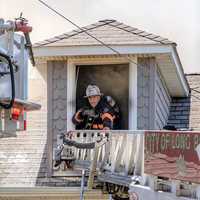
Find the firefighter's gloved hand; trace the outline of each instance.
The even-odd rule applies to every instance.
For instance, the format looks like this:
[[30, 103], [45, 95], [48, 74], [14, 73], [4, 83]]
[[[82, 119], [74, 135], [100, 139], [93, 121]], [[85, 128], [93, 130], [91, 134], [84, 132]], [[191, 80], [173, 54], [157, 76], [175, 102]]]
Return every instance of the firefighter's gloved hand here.
[[83, 112], [85, 110], [81, 109], [80, 109], [76, 112], [75, 117], [76, 121], [81, 122], [82, 122], [84, 117]]

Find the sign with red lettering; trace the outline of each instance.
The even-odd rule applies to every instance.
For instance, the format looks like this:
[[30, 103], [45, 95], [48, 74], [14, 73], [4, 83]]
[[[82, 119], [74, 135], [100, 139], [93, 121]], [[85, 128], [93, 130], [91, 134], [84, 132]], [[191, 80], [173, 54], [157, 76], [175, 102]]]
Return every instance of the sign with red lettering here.
[[145, 152], [144, 169], [144, 173], [156, 176], [165, 177], [178, 180], [194, 182], [195, 183], [200, 183], [200, 132], [176, 131], [145, 131]]

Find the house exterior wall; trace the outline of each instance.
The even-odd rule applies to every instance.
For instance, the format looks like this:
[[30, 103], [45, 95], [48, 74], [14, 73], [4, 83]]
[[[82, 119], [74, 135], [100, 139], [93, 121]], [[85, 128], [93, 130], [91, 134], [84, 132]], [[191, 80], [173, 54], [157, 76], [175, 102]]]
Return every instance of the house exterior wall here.
[[169, 116], [171, 100], [169, 93], [163, 78], [162, 77], [162, 76], [158, 69], [156, 70], [155, 83], [155, 123], [155, 129], [162, 129], [167, 123]]

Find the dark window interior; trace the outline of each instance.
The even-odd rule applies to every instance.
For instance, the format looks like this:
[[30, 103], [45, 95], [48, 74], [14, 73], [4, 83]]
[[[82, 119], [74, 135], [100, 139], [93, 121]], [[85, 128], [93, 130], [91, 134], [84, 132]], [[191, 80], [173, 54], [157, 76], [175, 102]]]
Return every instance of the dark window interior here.
[[78, 109], [85, 105], [87, 99], [82, 98], [85, 94], [85, 90], [87, 86], [87, 85], [92, 84], [98, 85], [101, 91], [101, 92], [105, 94], [103, 95], [112, 96], [118, 104], [120, 108], [121, 112], [121, 129], [128, 129], [128, 113], [129, 91], [129, 65], [127, 64], [114, 64], [110, 65], [98, 65], [76, 66], [76, 71], [78, 75], [76, 95], [76, 109]]

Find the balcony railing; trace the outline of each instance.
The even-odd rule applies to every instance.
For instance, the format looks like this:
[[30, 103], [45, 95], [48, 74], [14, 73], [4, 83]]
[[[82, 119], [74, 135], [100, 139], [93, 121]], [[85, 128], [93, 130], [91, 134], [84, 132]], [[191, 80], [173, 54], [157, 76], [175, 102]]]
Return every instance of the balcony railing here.
[[[72, 169], [74, 170], [78, 168], [86, 169], [86, 170], [90, 168], [92, 161], [96, 160], [97, 161], [96, 165], [98, 173], [101, 174], [102, 178], [110, 174], [114, 175], [116, 174], [120, 176], [129, 177], [129, 178], [134, 175], [141, 175], [143, 168], [143, 160], [144, 156], [143, 154], [144, 131], [130, 131], [124, 130], [116, 131], [76, 130], [77, 131], [72, 131], [65, 136], [65, 138], [70, 138], [70, 140], [75, 141], [77, 145], [91, 144], [95, 142], [95, 148], [78, 148], [74, 146], [65, 145], [61, 156], [62, 160], [72, 160], [74, 168]], [[71, 175], [71, 170], [64, 165], [61, 170], [66, 176], [67, 174]], [[57, 145], [62, 144], [63, 140], [58, 135]]]

